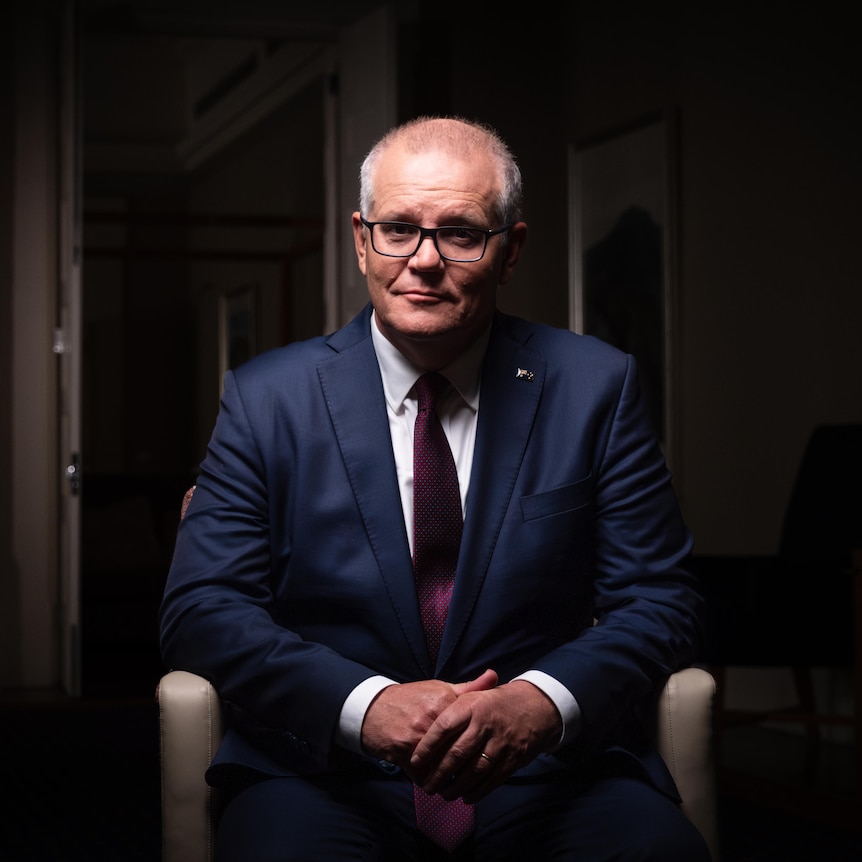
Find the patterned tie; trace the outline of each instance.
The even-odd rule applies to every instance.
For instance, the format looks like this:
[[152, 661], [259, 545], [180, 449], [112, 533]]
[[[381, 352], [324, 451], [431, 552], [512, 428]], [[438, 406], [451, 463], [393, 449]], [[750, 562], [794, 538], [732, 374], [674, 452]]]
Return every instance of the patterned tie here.
[[[414, 428], [414, 478], [413, 565], [421, 613], [430, 655], [436, 662], [453, 586], [463, 523], [459, 486], [454, 460], [435, 408], [437, 399], [450, 383], [438, 373], [427, 373], [417, 380], [418, 412]], [[414, 800], [419, 831], [451, 853], [474, 829], [474, 807], [458, 799], [448, 803], [439, 796], [430, 796], [414, 785]]]

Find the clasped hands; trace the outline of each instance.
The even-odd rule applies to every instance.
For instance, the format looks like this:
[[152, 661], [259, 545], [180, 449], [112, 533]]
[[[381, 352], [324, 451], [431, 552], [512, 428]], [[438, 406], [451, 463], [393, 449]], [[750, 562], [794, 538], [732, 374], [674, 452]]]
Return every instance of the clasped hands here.
[[430, 794], [438, 793], [448, 801], [462, 796], [464, 801], [474, 803], [503, 783], [512, 773], [555, 745], [562, 732], [561, 718], [555, 705], [539, 688], [524, 679], [498, 686], [498, 674], [487, 669], [478, 678], [454, 685], [440, 680], [426, 680], [389, 686], [379, 693], [367, 711], [362, 728], [362, 742], [365, 752], [400, 766], [413, 782]]

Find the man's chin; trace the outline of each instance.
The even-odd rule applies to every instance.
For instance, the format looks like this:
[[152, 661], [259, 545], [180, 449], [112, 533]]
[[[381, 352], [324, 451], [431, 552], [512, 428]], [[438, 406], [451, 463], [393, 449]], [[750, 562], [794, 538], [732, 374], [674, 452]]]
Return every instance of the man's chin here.
[[406, 337], [425, 338], [435, 338], [444, 336], [454, 331], [458, 325], [458, 317], [453, 312], [452, 305], [441, 301], [431, 303], [409, 303], [406, 307], [402, 306], [398, 313], [391, 316], [388, 321], [390, 328]]

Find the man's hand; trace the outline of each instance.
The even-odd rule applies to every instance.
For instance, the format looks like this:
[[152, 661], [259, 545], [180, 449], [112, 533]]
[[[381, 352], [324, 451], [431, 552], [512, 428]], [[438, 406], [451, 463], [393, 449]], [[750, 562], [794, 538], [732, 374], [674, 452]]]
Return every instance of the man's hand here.
[[438, 793], [448, 800], [462, 796], [466, 802], [475, 802], [503, 783], [514, 771], [530, 762], [539, 754], [553, 748], [562, 733], [562, 722], [557, 708], [545, 694], [530, 682], [517, 680], [496, 688], [474, 688], [462, 693], [441, 711], [418, 742], [405, 770], [414, 782], [430, 794]]
[[367, 710], [362, 726], [361, 739], [363, 749], [371, 755], [408, 769], [411, 756], [419, 742], [441, 713], [463, 695], [472, 692], [493, 689], [499, 680], [496, 672], [488, 670], [475, 679], [464, 683], [451, 684], [438, 680], [428, 680], [389, 686], [380, 692]]

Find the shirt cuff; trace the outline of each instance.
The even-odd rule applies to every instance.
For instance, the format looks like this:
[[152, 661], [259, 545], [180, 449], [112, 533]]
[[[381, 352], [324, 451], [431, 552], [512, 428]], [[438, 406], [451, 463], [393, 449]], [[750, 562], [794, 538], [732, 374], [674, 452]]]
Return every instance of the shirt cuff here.
[[559, 711], [562, 720], [563, 728], [562, 733], [556, 745], [555, 750], [562, 746], [565, 740], [572, 738], [579, 732], [581, 724], [581, 710], [576, 700], [569, 690], [556, 679], [544, 672], [537, 670], [529, 670], [514, 678], [527, 681], [533, 684], [548, 696]]
[[342, 747], [360, 755], [364, 754], [361, 743], [361, 731], [365, 715], [371, 703], [384, 688], [397, 683], [391, 679], [381, 676], [374, 676], [366, 679], [354, 688], [343, 704], [335, 734], [335, 742]]

